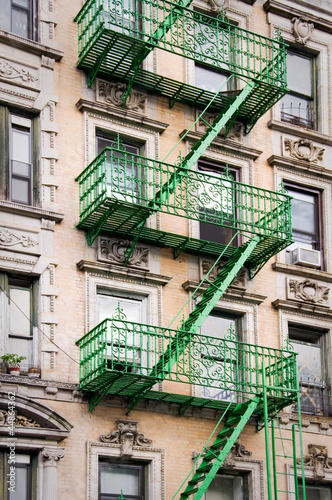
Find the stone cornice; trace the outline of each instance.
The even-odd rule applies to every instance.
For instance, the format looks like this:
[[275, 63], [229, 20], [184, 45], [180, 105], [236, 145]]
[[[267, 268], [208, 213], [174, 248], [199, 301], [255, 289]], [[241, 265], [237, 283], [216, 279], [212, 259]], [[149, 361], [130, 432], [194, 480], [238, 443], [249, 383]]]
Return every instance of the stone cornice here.
[[332, 179], [332, 170], [329, 170], [320, 165], [314, 163], [310, 163], [306, 161], [297, 160], [289, 157], [275, 155], [271, 155], [266, 161], [272, 166], [276, 165], [280, 167], [284, 167], [289, 168], [292, 170], [296, 169], [303, 172], [308, 172], [311, 174], [315, 174], [321, 178], [323, 177], [327, 179]]
[[[227, 152], [239, 154], [252, 160], [256, 159], [261, 155], [262, 151], [244, 146], [240, 142], [231, 140], [223, 139], [218, 137], [212, 141], [211, 146], [213, 145], [218, 146]], [[203, 137], [203, 133], [195, 132], [192, 131], [188, 132], [184, 130], [178, 135], [183, 136], [187, 133], [186, 138], [185, 136], [184, 140], [197, 141]]]
[[278, 299], [272, 302], [273, 307], [278, 310], [280, 309], [290, 311], [303, 312], [301, 313], [311, 314], [315, 317], [319, 316], [323, 317], [327, 319], [332, 319], [332, 310], [323, 306], [301, 302], [289, 300]]
[[275, 271], [280, 272], [287, 274], [299, 276], [303, 278], [313, 279], [317, 280], [332, 283], [332, 274], [323, 271], [311, 269], [304, 267], [288, 264], [278, 262], [272, 263], [272, 267]]
[[[332, 34], [332, 21], [326, 19], [326, 15], [331, 15], [331, 13], [324, 9], [315, 6], [314, 4], [300, 1], [297, 2], [299, 6], [307, 7], [308, 11], [304, 8], [302, 9], [293, 7], [287, 2], [282, 2], [274, 0], [267, 0], [264, 4], [265, 11], [281, 16], [288, 19], [292, 19], [294, 17], [301, 17], [305, 16], [306, 19], [314, 24], [316, 29]], [[320, 16], [312, 14], [312, 10], [325, 14], [325, 16], [320, 17]]]
[[302, 127], [295, 125], [291, 125], [281, 121], [272, 119], [268, 123], [268, 127], [275, 130], [311, 140], [319, 143], [324, 144], [331, 146], [332, 144], [332, 140], [331, 136], [326, 135], [313, 130], [306, 129]]
[[36, 207], [25, 205], [3, 200], [0, 200], [0, 210], [4, 212], [8, 212], [17, 215], [25, 216], [38, 219], [46, 219], [51, 220], [58, 223], [64, 219], [65, 215], [57, 212], [53, 212]]
[[63, 52], [57, 49], [47, 46], [43, 45], [39, 43], [2, 30], [0, 30], [0, 42], [23, 50], [27, 52], [35, 54], [40, 56], [44, 55], [45, 56], [53, 59], [60, 62], [64, 54]]
[[138, 281], [150, 283], [163, 286], [167, 284], [172, 278], [172, 277], [156, 274], [150, 272], [145, 270], [140, 270], [136, 268], [125, 267], [120, 265], [98, 263], [93, 261], [82, 260], [77, 263], [77, 266], [80, 270], [95, 273], [106, 273], [109, 275], [124, 277], [125, 276], [129, 278], [134, 279]]
[[84, 99], [80, 99], [76, 104], [76, 106], [81, 112], [85, 111], [95, 113], [103, 114], [108, 116], [111, 115], [115, 117], [126, 121], [144, 126], [149, 129], [162, 133], [170, 124], [151, 119], [142, 114], [132, 111], [128, 110], [124, 110], [118, 107], [103, 103], [97, 103], [93, 101], [89, 101]]
[[[259, 305], [266, 299], [266, 295], [261, 295], [248, 292], [242, 288], [238, 288], [230, 286], [226, 291], [222, 297], [231, 300], [244, 300], [245, 302]], [[200, 282], [192, 281], [188, 280], [182, 284], [183, 289], [188, 292], [192, 292], [196, 289]], [[201, 290], [207, 289], [207, 286], [201, 286], [200, 289]]]

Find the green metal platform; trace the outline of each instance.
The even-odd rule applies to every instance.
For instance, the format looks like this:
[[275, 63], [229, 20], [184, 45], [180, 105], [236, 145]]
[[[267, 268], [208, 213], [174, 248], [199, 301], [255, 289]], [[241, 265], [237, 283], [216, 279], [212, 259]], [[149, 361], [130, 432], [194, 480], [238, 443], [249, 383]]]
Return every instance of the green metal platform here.
[[[255, 34], [240, 28], [229, 22], [227, 18], [215, 18], [184, 7], [181, 2], [175, 3], [166, 1], [144, 0], [129, 5], [122, 0], [118, 2], [99, 0], [88, 0], [76, 17], [78, 28], [79, 54], [78, 68], [89, 71], [89, 80], [90, 84], [97, 75], [103, 78], [121, 80], [143, 87], [147, 92], [168, 97], [172, 106], [177, 100], [196, 107], [205, 108], [215, 93], [143, 69], [141, 64], [145, 57], [154, 49], [162, 49], [177, 55], [191, 59], [211, 70], [220, 71], [233, 76], [232, 90], [241, 89], [246, 82], [254, 80], [257, 84], [255, 90], [238, 110], [237, 119], [246, 124], [246, 131], [250, 130], [259, 118], [286, 93], [286, 46], [281, 39], [272, 39]], [[232, 99], [232, 95], [227, 92], [219, 94], [210, 107], [210, 111], [221, 111]]]

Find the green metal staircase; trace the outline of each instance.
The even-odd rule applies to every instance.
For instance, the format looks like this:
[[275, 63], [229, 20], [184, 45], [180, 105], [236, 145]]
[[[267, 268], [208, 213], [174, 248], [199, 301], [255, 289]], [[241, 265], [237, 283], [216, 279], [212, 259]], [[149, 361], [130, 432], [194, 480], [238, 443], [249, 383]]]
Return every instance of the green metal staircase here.
[[197, 500], [201, 499], [219, 470], [228, 454], [251, 417], [259, 405], [260, 400], [260, 396], [256, 396], [248, 402], [238, 404], [229, 414], [222, 429], [218, 434], [213, 444], [208, 449], [194, 475], [189, 481], [187, 486], [180, 496], [180, 500], [185, 500], [194, 495], [193, 499]]

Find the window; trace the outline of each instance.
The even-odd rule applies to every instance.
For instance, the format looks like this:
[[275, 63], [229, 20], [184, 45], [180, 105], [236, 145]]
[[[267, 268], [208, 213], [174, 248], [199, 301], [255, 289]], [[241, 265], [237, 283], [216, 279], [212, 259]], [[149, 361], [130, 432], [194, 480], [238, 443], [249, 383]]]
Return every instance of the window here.
[[22, 363], [32, 365], [37, 364], [37, 352], [34, 352], [38, 345], [34, 345], [34, 330], [33, 326], [36, 322], [37, 313], [36, 309], [37, 305], [37, 282], [18, 276], [0, 275], [1, 288], [7, 292], [2, 303], [5, 308], [3, 318], [4, 322], [2, 344], [4, 353], [14, 353], [20, 356], [25, 356], [27, 360]]
[[119, 313], [118, 309], [120, 306], [121, 315], [124, 314], [123, 321], [128, 321], [123, 329], [121, 320], [115, 324], [115, 328], [108, 330], [107, 345], [108, 368], [117, 371], [125, 371], [129, 373], [145, 373], [147, 364], [147, 355], [146, 336], [140, 336], [140, 329], [135, 328], [135, 323], [145, 323], [145, 308], [144, 297], [137, 295], [114, 293], [108, 289], [99, 288], [97, 294], [98, 322], [102, 321], [107, 318], [119, 318]]
[[[120, 147], [124, 152], [116, 152], [113, 157], [113, 162], [111, 159], [111, 154], [108, 150], [106, 158], [107, 180], [107, 192], [109, 197], [116, 198], [120, 200], [136, 203], [139, 195], [142, 191], [142, 177], [143, 171], [139, 171], [137, 164], [137, 157], [131, 155], [139, 155], [140, 151], [140, 146], [129, 142], [122, 142]], [[99, 154], [106, 148], [110, 148], [117, 143], [115, 139], [101, 136], [97, 136], [97, 153]]]
[[134, 36], [134, 32], [138, 26], [137, 3], [135, 3], [135, 0], [122, 0], [122, 2], [117, 2], [114, 0], [104, 0], [104, 10], [106, 19], [110, 18], [111, 28], [114, 31], [122, 32], [127, 35]]
[[217, 474], [211, 483], [203, 498], [206, 500], [249, 500], [248, 485], [248, 474], [242, 475], [234, 471], [234, 473], [223, 473]]
[[111, 463], [105, 460], [99, 460], [99, 493], [98, 500], [116, 500], [123, 497], [129, 500], [143, 500], [147, 497], [144, 493], [145, 482], [144, 479], [144, 466], [142, 465]]
[[38, 134], [33, 133], [37, 125], [37, 121], [28, 117], [9, 112], [8, 108], [0, 106], [0, 145], [2, 153], [0, 160], [0, 192], [2, 197], [16, 203], [27, 205], [35, 205], [38, 200], [38, 154], [37, 147], [34, 147], [34, 140]]
[[294, 53], [290, 51], [287, 54], [287, 83], [289, 91], [280, 101], [281, 111], [281, 120], [289, 123], [311, 129], [315, 128], [316, 91], [315, 72], [315, 59], [310, 57]]
[[[208, 384], [202, 387], [202, 397], [212, 399], [229, 401], [234, 398], [235, 394], [233, 390], [235, 387], [234, 382], [239, 381], [238, 365], [238, 350], [235, 341], [238, 340], [240, 331], [240, 322], [238, 318], [222, 315], [213, 311], [204, 322], [201, 328], [201, 334], [203, 337], [203, 344], [200, 350], [201, 360], [201, 374]], [[218, 388], [218, 379], [220, 379], [221, 388]], [[220, 341], [221, 338], [227, 340], [225, 343]], [[210, 382], [211, 387], [207, 386]]]
[[302, 187], [300, 188], [290, 185], [285, 185], [289, 195], [293, 197], [291, 202], [292, 224], [292, 236], [294, 241], [308, 248], [316, 250], [321, 250], [320, 233], [321, 208], [320, 197], [320, 193], [314, 190], [308, 189]]
[[[224, 244], [228, 244], [235, 234], [235, 229], [226, 226], [235, 226], [236, 212], [235, 208], [236, 202], [235, 186], [233, 181], [237, 179], [238, 174], [237, 170], [233, 168], [229, 168], [227, 172], [225, 167], [211, 162], [199, 161], [198, 166], [198, 171], [209, 175], [209, 178], [202, 176], [202, 182], [200, 182], [198, 187], [199, 195], [199, 203], [203, 206], [200, 210], [200, 239]], [[238, 240], [236, 237], [232, 243], [233, 247], [238, 245]], [[217, 227], [213, 223], [223, 224]]]
[[37, 8], [35, 0], [0, 0], [0, 9], [1, 13], [0, 20], [0, 29], [1, 29], [26, 38], [36, 40], [36, 22]]
[[326, 381], [326, 371], [325, 366], [326, 360], [325, 337], [326, 332], [305, 326], [295, 325], [289, 325], [289, 338], [294, 348], [294, 351], [298, 353], [297, 362], [299, 377], [301, 400], [301, 412], [316, 415], [328, 415], [328, 391]]
[[[306, 500], [332, 500], [332, 490], [330, 486], [316, 485], [311, 485], [306, 483], [305, 487], [306, 491]], [[303, 489], [301, 485], [299, 485], [299, 500], [303, 500]]]
[[15, 463], [13, 464], [8, 453], [4, 452], [0, 452], [0, 459], [1, 469], [9, 481], [10, 477], [11, 467], [15, 467], [15, 491], [10, 491], [10, 483], [4, 483], [4, 500], [36, 500], [37, 496], [36, 485], [37, 481], [37, 463], [38, 459], [37, 455], [32, 455], [20, 450], [16, 450], [15, 457]]

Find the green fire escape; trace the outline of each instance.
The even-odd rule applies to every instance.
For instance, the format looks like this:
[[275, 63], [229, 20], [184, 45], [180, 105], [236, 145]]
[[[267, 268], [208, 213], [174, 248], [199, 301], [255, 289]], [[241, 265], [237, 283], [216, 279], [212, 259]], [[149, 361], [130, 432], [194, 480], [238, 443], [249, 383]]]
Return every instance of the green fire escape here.
[[[144, 88], [149, 93], [168, 97], [171, 107], [178, 101], [216, 113], [216, 119], [188, 154], [175, 165], [128, 152], [119, 139], [99, 154], [77, 178], [80, 186], [80, 219], [78, 227], [86, 231], [89, 245], [100, 234], [110, 234], [131, 239], [132, 245], [126, 253], [126, 264], [137, 241], [172, 248], [176, 258], [182, 251], [228, 260], [213, 282], [206, 275], [197, 294], [198, 304], [177, 330], [129, 322], [120, 307], [114, 315], [100, 323], [77, 342], [80, 349], [80, 388], [91, 393], [90, 410], [106, 395], [127, 397], [129, 412], [143, 399], [178, 403], [180, 415], [191, 406], [217, 409], [225, 412], [225, 421], [213, 444], [205, 447], [201, 462], [180, 495], [181, 500], [202, 498], [236, 440], [251, 417], [265, 430], [266, 446], [268, 498], [278, 500], [279, 487], [275, 445], [272, 446], [272, 465], [270, 459], [268, 427], [281, 409], [294, 403], [300, 408], [295, 354], [289, 349], [276, 349], [239, 342], [231, 332], [223, 339], [201, 335], [200, 328], [241, 268], [246, 265], [252, 278], [271, 257], [291, 243], [290, 197], [283, 192], [274, 192], [238, 182], [228, 172], [218, 177], [196, 169], [197, 161], [222, 130], [227, 134], [235, 120], [242, 121], [247, 133], [262, 115], [286, 93], [286, 47], [280, 39], [270, 39], [239, 28], [228, 21], [226, 17], [213, 18], [190, 9], [191, 0], [175, 3], [151, 0], [88, 0], [76, 17], [79, 33], [79, 68], [87, 71], [89, 86], [97, 76], [127, 82], [127, 91], [123, 97], [124, 106], [134, 84]], [[196, 61], [210, 69], [226, 71], [232, 86], [232, 91], [214, 93], [146, 70], [145, 60], [153, 50], [161, 50]], [[217, 229], [225, 227], [233, 233], [232, 242], [222, 244], [152, 228], [145, 222], [157, 212], [211, 224]], [[165, 381], [189, 384], [197, 389], [194, 396], [157, 390], [155, 385]], [[294, 498], [299, 499], [295, 440], [296, 433], [293, 429]], [[219, 396], [208, 397], [211, 390]]]

